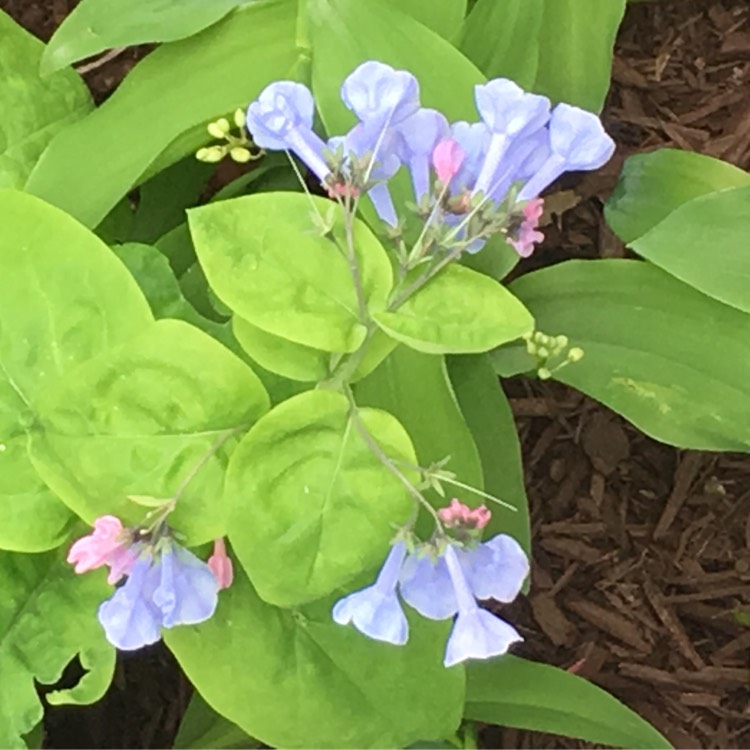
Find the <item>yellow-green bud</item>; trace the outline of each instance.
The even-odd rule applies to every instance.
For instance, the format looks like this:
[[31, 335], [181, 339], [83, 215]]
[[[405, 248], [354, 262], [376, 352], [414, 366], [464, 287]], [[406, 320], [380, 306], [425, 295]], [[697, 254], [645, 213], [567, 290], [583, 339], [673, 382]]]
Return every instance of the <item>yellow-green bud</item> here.
[[532, 356], [536, 356], [538, 348], [535, 342], [530, 340], [526, 342], [526, 347], [528, 354]]
[[574, 347], [569, 350], [567, 357], [568, 361], [572, 363], [579, 362], [584, 356], [584, 350], [578, 347]]
[[218, 146], [213, 146], [211, 147], [199, 149], [195, 157], [200, 161], [208, 163], [215, 163], [220, 161], [224, 156], [226, 151], [224, 147]]
[[540, 367], [537, 372], [539, 379], [544, 380], [550, 379], [552, 374], [550, 370], [544, 367]]
[[211, 123], [207, 127], [208, 132], [213, 138], [222, 139], [230, 132], [230, 124], [226, 118], [221, 118], [216, 121]]
[[245, 112], [242, 108], [238, 108], [234, 113], [233, 119], [236, 126], [242, 130], [245, 126], [246, 122], [246, 117]]
[[549, 336], [541, 332], [536, 332], [534, 337], [537, 343], [545, 345], [549, 343]]
[[252, 157], [251, 152], [247, 148], [241, 147], [235, 147], [230, 150], [230, 156], [235, 162], [242, 163], [246, 163], [250, 161]]
[[567, 336], [563, 335], [558, 335], [560, 336], [555, 337], [555, 348], [560, 351], [566, 348], [569, 344], [569, 340]]
[[549, 351], [546, 347], [542, 346], [540, 346], [537, 350], [537, 356], [542, 359], [546, 359], [550, 356], [550, 352]]

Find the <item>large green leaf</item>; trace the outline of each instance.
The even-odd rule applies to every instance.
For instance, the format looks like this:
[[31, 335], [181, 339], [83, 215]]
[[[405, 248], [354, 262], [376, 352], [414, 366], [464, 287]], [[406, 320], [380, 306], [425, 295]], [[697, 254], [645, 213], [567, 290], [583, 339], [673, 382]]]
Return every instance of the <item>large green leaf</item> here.
[[586, 740], [593, 743], [625, 748], [671, 748], [669, 742], [657, 731], [633, 711], [602, 689], [582, 678], [555, 667], [507, 655], [499, 660], [472, 663], [467, 670], [467, 688], [465, 718], [497, 725], [546, 732]]
[[[294, 39], [295, 5], [284, 0], [273, 0], [248, 6], [199, 34], [186, 40], [165, 44], [137, 65], [110, 99], [89, 116], [59, 134], [50, 145], [29, 179], [28, 190], [65, 210], [90, 227], [96, 226], [124, 194], [136, 183], [152, 161], [176, 138], [186, 131], [214, 119], [217, 115], [245, 105], [270, 81], [288, 76], [295, 60]], [[193, 138], [180, 141], [179, 147], [170, 151], [170, 161], [177, 161], [201, 143]], [[206, 139], [206, 135], [196, 131], [198, 138]]]
[[[252, 370], [214, 339], [182, 321], [160, 320], [146, 328], [140, 335], [90, 361], [44, 393], [38, 404], [39, 423], [31, 433], [31, 459], [48, 485], [81, 517], [88, 521], [109, 512], [128, 522], [138, 522], [144, 510], [126, 499], [130, 494], [170, 499], [191, 471], [226, 435], [244, 431], [270, 407], [267, 394]], [[226, 534], [226, 520], [221, 496], [230, 442], [208, 459], [184, 491], [169, 522], [193, 546]]]
[[252, 736], [275, 748], [366, 748], [403, 747], [419, 739], [438, 739], [454, 732], [460, 720], [464, 690], [463, 668], [444, 669], [441, 657], [450, 624], [430, 622], [411, 616], [409, 644], [400, 647], [370, 640], [353, 629], [336, 625], [331, 618], [331, 599], [293, 612], [263, 603], [240, 570], [232, 587], [223, 593], [216, 616], [196, 628], [178, 628], [165, 632], [165, 640], [187, 675], [208, 704]]
[[455, 264], [449, 266], [408, 299], [393, 312], [385, 311], [375, 313], [373, 317], [379, 326], [389, 335], [415, 349], [428, 353], [481, 353], [518, 338], [533, 329], [534, 322], [527, 309], [504, 287], [496, 281], [461, 265]]
[[387, 456], [400, 461], [416, 462], [409, 437], [394, 417], [375, 409], [362, 409], [358, 418], [352, 418], [346, 397], [328, 390], [308, 391], [280, 404], [256, 424], [233, 454], [227, 473], [225, 497], [230, 510], [229, 536], [239, 558], [262, 598], [280, 606], [293, 606], [331, 593], [384, 558], [395, 527], [406, 520], [413, 506], [405, 487], [393, 476], [364, 440], [357, 420]]
[[196, 691], [192, 696], [185, 712], [181, 720], [178, 732], [173, 744], [174, 750], [212, 750], [217, 747], [226, 750], [246, 750], [250, 748], [261, 748], [261, 743], [250, 737], [235, 724], [214, 711]]
[[[299, 344], [332, 352], [352, 352], [361, 344], [366, 334], [349, 265], [342, 250], [346, 242], [342, 220], [338, 207], [322, 198], [311, 198], [299, 193], [263, 193], [208, 205], [189, 212], [190, 229], [201, 264], [212, 287], [223, 301], [237, 314], [259, 328]], [[364, 223], [357, 221], [354, 226], [355, 242], [363, 293], [369, 306], [377, 310], [384, 306], [392, 284], [392, 271], [388, 255]], [[312, 215], [315, 210], [324, 218], [333, 211], [333, 240], [316, 229]]]
[[628, 260], [606, 260], [598, 261], [571, 261], [524, 276], [510, 287], [532, 310], [540, 330], [564, 331], [574, 345], [584, 348], [585, 358], [553, 375], [613, 408], [654, 438], [685, 448], [746, 451], [750, 449], [750, 316], [705, 296], [648, 263]]
[[448, 372], [462, 413], [468, 425], [479, 452], [486, 492], [515, 507], [514, 511], [488, 501], [484, 502], [492, 512], [492, 518], [485, 532], [485, 536], [501, 533], [509, 534], [518, 540], [529, 554], [531, 545], [529, 510], [525, 488], [520, 446], [515, 422], [509, 404], [487, 355], [452, 357], [448, 358]]
[[703, 195], [680, 206], [648, 232], [630, 244], [636, 252], [676, 277], [715, 299], [750, 313], [750, 191], [748, 186]]
[[44, 45], [15, 22], [11, 17], [0, 11], [0, 112], [4, 113], [0, 126], [0, 187], [22, 188], [42, 152], [58, 131], [86, 115], [93, 107], [86, 85], [73, 70], [61, 71], [50, 77], [42, 78], [39, 73], [39, 63]]
[[130, 46], [150, 42], [170, 42], [193, 35], [219, 20], [231, 10], [247, 0], [212, 0], [209, 4], [203, 0], [82, 0], [79, 4], [56, 30], [45, 51], [42, 60], [42, 72], [48, 73], [110, 48]]
[[53, 684], [59, 679], [65, 667], [78, 655], [86, 672], [77, 685], [68, 690], [51, 693], [45, 697], [49, 703], [93, 703], [104, 695], [114, 673], [115, 651], [107, 642], [96, 617], [96, 608], [110, 590], [100, 573], [78, 576], [62, 560], [59, 552], [35, 555], [0, 552], [0, 641], [0, 746], [8, 748], [24, 748], [23, 735], [31, 731], [43, 717], [43, 708], [38, 697], [35, 682]]
[[434, 31], [446, 39], [450, 40], [457, 36], [466, 12], [467, 0], [384, 0], [385, 3], [391, 5], [400, 11], [409, 15], [426, 27]]
[[626, 160], [619, 182], [605, 208], [605, 215], [610, 226], [627, 245], [650, 230], [680, 206], [702, 195], [725, 189], [750, 185], [750, 174], [726, 162], [696, 153], [671, 149], [660, 149], [650, 153], [633, 155]]

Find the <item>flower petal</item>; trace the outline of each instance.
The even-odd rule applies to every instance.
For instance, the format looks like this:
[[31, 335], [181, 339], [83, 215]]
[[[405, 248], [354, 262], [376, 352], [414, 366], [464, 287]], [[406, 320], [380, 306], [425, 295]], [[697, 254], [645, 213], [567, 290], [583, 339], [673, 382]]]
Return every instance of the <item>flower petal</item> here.
[[506, 653], [512, 644], [523, 640], [519, 633], [509, 624], [487, 611], [477, 608], [460, 612], [456, 620], [447, 644], [444, 661], [444, 666], [449, 667], [469, 659], [485, 659]]
[[445, 560], [442, 556], [433, 561], [428, 557], [422, 557], [412, 554], [406, 560], [401, 571], [400, 588], [401, 596], [408, 604], [423, 616], [435, 620], [442, 620], [452, 617], [458, 610], [458, 604]]
[[529, 572], [529, 560], [523, 549], [517, 541], [508, 535], [500, 534], [481, 544], [475, 550], [461, 550], [457, 551], [461, 566], [473, 593], [479, 599], [494, 599], [501, 602], [511, 602], [516, 598]]
[[409, 630], [407, 621], [395, 591], [389, 594], [384, 594], [372, 586], [346, 596], [335, 604], [332, 612], [334, 621], [342, 625], [351, 623], [363, 634], [373, 639], [399, 645], [405, 644], [408, 639]]

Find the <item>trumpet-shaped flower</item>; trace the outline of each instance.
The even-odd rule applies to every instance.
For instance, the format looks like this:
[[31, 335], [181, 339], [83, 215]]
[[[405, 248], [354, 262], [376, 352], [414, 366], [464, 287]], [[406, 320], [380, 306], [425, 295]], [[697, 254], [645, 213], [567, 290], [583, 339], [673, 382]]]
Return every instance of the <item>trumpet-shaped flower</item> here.
[[374, 584], [340, 599], [333, 607], [333, 620], [339, 624], [345, 625], [351, 622], [355, 628], [370, 638], [391, 643], [395, 645], [403, 645], [408, 641], [408, 624], [396, 592], [396, 588], [402, 564], [406, 554], [406, 545], [402, 540], [393, 545]]
[[432, 153], [432, 163], [438, 180], [445, 185], [449, 184], [453, 178], [459, 171], [465, 159], [465, 153], [459, 142], [451, 138], [448, 138], [439, 142], [435, 147]]
[[447, 119], [439, 112], [433, 109], [420, 109], [399, 124], [396, 129], [400, 137], [400, 157], [410, 171], [416, 202], [421, 203], [429, 191], [430, 183], [430, 164], [435, 147], [450, 135], [450, 129]]
[[113, 516], [106, 515], [98, 518], [94, 521], [92, 533], [77, 540], [71, 547], [66, 561], [75, 565], [74, 569], [76, 573], [80, 574], [106, 565], [110, 567], [108, 582], [113, 585], [131, 570], [137, 558], [137, 553], [133, 551], [129, 534], [123, 527], [119, 519]]
[[248, 106], [246, 121], [247, 127], [257, 145], [268, 150], [288, 150], [296, 154], [322, 182], [331, 171], [324, 158], [325, 144], [322, 139], [313, 132], [312, 127], [314, 111], [314, 100], [308, 88], [302, 84], [291, 81], [277, 81], [266, 87], [255, 101]]

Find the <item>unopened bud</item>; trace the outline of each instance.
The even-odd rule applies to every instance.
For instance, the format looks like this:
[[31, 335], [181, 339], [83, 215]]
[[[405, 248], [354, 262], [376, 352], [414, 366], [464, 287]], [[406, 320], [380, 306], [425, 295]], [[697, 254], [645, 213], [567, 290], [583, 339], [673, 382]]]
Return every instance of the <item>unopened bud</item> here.
[[537, 348], [537, 352], [536, 353], [538, 357], [542, 359], [546, 359], [550, 356], [550, 352], [549, 351], [546, 347], [542, 346], [541, 346]]
[[574, 347], [569, 350], [567, 356], [568, 362], [574, 363], [580, 361], [584, 356], [584, 350], [578, 347]]
[[537, 343], [545, 345], [549, 343], [550, 337], [545, 334], [541, 332], [537, 331], [534, 335], [534, 339], [538, 342]]
[[526, 348], [529, 355], [533, 356], [537, 356], [538, 347], [534, 341], [530, 340], [526, 342]]
[[242, 108], [238, 108], [235, 112], [233, 116], [234, 122], [237, 127], [241, 129], [245, 128], [246, 120], [246, 113]]
[[196, 154], [196, 158], [200, 161], [210, 163], [215, 163], [220, 161], [225, 155], [225, 148], [218, 146], [212, 146], [214, 147], [200, 148]]
[[552, 375], [551, 371], [548, 368], [542, 367], [537, 370], [538, 379], [545, 380], [550, 379]]
[[207, 126], [207, 130], [212, 137], [219, 139], [223, 139], [230, 131], [230, 126], [228, 120], [225, 118], [221, 118], [216, 121], [211, 123]]
[[247, 148], [241, 147], [234, 147], [229, 151], [230, 156], [235, 162], [242, 163], [246, 163], [250, 161], [252, 157], [251, 152]]
[[566, 348], [569, 344], [569, 340], [567, 336], [563, 335], [560, 335], [554, 338], [555, 348], [560, 351]]

